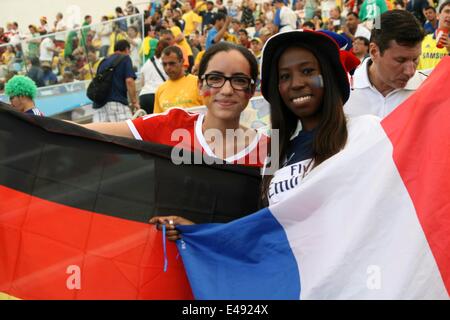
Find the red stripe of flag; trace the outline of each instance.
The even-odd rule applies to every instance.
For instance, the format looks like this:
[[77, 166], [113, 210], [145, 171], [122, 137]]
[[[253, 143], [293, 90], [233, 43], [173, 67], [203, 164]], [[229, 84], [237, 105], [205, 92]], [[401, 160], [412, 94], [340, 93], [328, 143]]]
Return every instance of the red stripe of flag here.
[[[411, 198], [427, 240], [432, 251], [448, 293], [450, 294], [450, 105], [448, 76], [450, 72], [450, 57], [445, 57], [422, 86], [419, 94], [415, 94], [411, 97], [384, 120], [382, 124], [394, 147], [394, 160]], [[398, 123], [405, 123], [403, 127], [399, 127]]]
[[[161, 233], [156, 231], [154, 226], [95, 213], [47, 201], [0, 185], [0, 291], [22, 299], [193, 299], [181, 258], [177, 258], [178, 251], [172, 242], [167, 242], [168, 272], [163, 272], [163, 251]], [[67, 268], [72, 265], [79, 266], [81, 273], [81, 289], [69, 289], [66, 283], [71, 274], [67, 274]]]

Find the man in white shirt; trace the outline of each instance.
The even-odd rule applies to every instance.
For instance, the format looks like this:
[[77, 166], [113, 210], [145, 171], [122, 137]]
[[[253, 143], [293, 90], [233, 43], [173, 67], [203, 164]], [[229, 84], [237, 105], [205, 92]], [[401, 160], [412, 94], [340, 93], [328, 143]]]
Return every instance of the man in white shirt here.
[[65, 43], [66, 33], [62, 31], [66, 31], [66, 26], [63, 19], [63, 14], [59, 12], [56, 16], [55, 25], [53, 32], [58, 33], [56, 34], [55, 35], [55, 46], [59, 48], [64, 49]]
[[50, 37], [46, 37], [41, 41], [40, 48], [40, 54], [39, 59], [41, 63], [44, 62], [48, 62], [52, 63], [54, 54], [58, 54], [59, 52], [55, 45], [53, 41]]
[[371, 32], [365, 27], [361, 24], [359, 18], [357, 14], [353, 12], [351, 12], [347, 14], [347, 18], [346, 23], [343, 29], [344, 34], [352, 41], [357, 37], [363, 37], [370, 41]]
[[381, 16], [381, 29], [372, 29], [372, 37], [369, 49], [370, 56], [355, 72], [351, 80], [351, 92], [350, 97], [344, 107], [345, 113], [349, 116], [356, 116], [366, 114], [372, 114], [384, 118], [414, 92], [427, 77], [416, 70], [421, 52], [421, 43], [424, 37], [424, 32], [420, 24], [411, 13], [401, 10], [386, 11]]
[[284, 0], [275, 0], [275, 7], [280, 10], [280, 23], [278, 26], [279, 30], [277, 31], [282, 32], [298, 29], [297, 28], [297, 16], [293, 10], [286, 6], [285, 5]]

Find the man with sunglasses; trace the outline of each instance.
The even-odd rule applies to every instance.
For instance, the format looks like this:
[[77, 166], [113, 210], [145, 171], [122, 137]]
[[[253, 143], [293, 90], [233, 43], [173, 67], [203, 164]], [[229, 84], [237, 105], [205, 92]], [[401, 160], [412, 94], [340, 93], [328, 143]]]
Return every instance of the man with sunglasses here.
[[35, 99], [37, 92], [37, 87], [33, 80], [25, 76], [19, 76], [17, 75], [12, 78], [6, 83], [5, 88], [5, 94], [9, 97], [11, 105], [16, 110], [24, 113], [33, 115], [44, 116], [44, 115], [35, 105], [34, 99]]
[[183, 65], [183, 54], [180, 48], [176, 46], [170, 46], [165, 48], [161, 58], [163, 67], [169, 79], [157, 88], [155, 95], [154, 113], [161, 113], [173, 107], [186, 108], [203, 105], [203, 99], [198, 95], [197, 84], [198, 78], [192, 74], [185, 75], [185, 71]]

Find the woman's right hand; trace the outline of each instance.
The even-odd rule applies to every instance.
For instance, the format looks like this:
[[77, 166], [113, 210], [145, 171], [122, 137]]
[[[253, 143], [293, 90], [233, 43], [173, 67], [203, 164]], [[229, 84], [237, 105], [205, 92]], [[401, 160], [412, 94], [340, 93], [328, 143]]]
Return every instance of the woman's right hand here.
[[176, 229], [176, 225], [192, 225], [195, 223], [191, 221], [182, 217], [176, 216], [155, 216], [149, 220], [149, 223], [156, 225], [158, 230], [162, 230], [162, 226], [165, 225], [166, 229], [166, 236], [168, 240], [175, 241], [181, 239], [181, 235], [180, 231]]

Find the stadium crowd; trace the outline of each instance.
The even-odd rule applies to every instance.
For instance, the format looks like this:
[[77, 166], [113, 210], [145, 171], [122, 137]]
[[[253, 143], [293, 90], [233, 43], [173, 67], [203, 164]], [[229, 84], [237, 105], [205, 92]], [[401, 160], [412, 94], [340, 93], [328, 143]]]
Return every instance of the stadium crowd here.
[[[23, 32], [17, 22], [8, 22], [5, 28], [0, 27], [0, 92], [4, 91], [5, 83], [15, 75], [25, 75], [32, 79], [38, 87], [93, 79], [102, 61], [116, 52], [115, 45], [122, 40], [129, 42], [129, 53], [133, 71], [142, 75], [137, 86], [141, 90], [131, 90], [141, 98], [129, 97], [130, 104], [135, 108], [143, 107], [147, 113], [162, 112], [171, 107], [191, 107], [203, 103], [195, 95], [198, 69], [203, 53], [214, 43], [226, 41], [247, 47], [260, 63], [262, 49], [267, 40], [276, 33], [297, 29], [322, 30], [335, 39], [341, 48], [361, 61], [369, 56], [371, 32], [376, 25], [376, 16], [390, 10], [399, 9], [411, 12], [421, 24], [427, 34], [423, 40], [420, 58], [417, 67], [419, 71], [433, 69], [441, 59], [450, 52], [450, 42], [448, 38], [448, 28], [450, 16], [450, 6], [441, 6], [444, 1], [422, 0], [417, 1], [393, 0], [292, 0], [242, 0], [189, 1], [165, 0], [150, 2], [142, 13], [130, 0], [126, 3], [124, 8], [116, 7], [114, 15], [105, 15], [95, 23], [92, 15], [86, 15], [81, 25], [68, 26], [62, 13], [58, 13], [53, 21], [44, 16], [39, 19], [39, 23], [30, 22], [27, 33]], [[183, 65], [178, 67], [175, 60], [171, 61], [172, 65], [164, 64], [162, 52], [168, 46], [175, 46], [182, 50]], [[447, 32], [447, 37], [441, 37], [441, 46], [436, 46], [439, 29]], [[181, 87], [191, 87], [192, 91], [180, 98], [179, 93]], [[256, 93], [260, 90], [258, 78]], [[354, 67], [349, 72], [353, 75]]]

